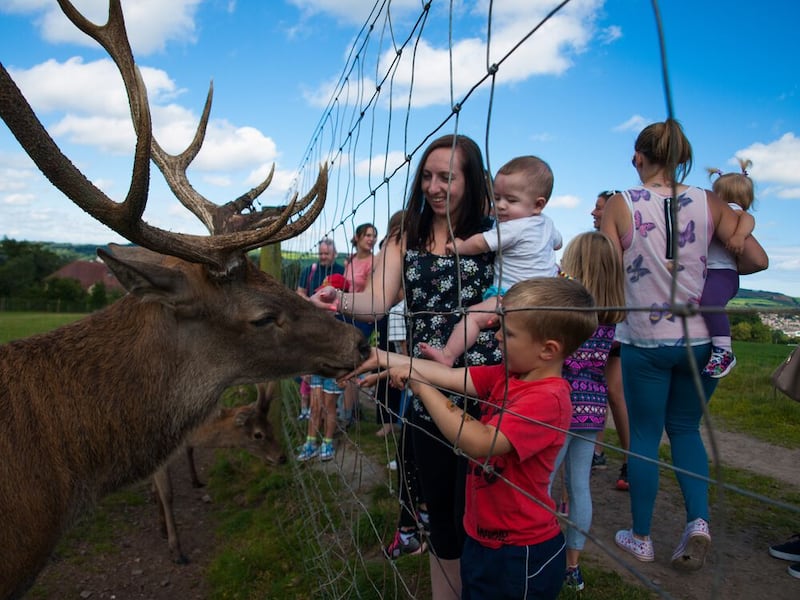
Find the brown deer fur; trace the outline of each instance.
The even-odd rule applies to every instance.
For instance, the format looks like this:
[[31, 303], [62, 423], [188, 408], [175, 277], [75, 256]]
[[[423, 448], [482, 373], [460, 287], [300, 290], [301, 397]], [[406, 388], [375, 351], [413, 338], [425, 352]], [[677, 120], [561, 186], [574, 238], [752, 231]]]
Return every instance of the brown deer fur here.
[[183, 442], [186, 435], [209, 418], [226, 387], [315, 372], [328, 376], [343, 375], [364, 359], [369, 348], [358, 330], [335, 319], [248, 263], [239, 274], [212, 281], [203, 266], [136, 248], [114, 247], [111, 254], [98, 251], [130, 294], [101, 312], [48, 333], [0, 345], [0, 598], [19, 598], [27, 591], [70, 522], [105, 494], [152, 474]]

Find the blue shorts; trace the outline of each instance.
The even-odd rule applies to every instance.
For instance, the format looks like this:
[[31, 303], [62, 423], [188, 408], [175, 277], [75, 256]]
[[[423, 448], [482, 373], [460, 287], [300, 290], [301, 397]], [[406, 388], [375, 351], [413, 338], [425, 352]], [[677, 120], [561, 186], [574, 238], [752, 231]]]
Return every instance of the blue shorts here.
[[340, 394], [343, 390], [336, 384], [336, 380], [332, 378], [327, 378], [317, 375], [311, 375], [310, 388], [322, 388], [325, 393], [334, 394]]
[[493, 298], [497, 296], [502, 296], [506, 294], [507, 290], [504, 288], [499, 288], [496, 286], [492, 285], [484, 292], [482, 298], [484, 301]]

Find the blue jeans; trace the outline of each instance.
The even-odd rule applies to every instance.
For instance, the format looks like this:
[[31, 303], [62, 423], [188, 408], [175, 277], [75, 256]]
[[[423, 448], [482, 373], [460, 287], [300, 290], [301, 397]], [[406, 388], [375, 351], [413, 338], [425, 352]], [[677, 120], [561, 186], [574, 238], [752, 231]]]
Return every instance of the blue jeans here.
[[527, 546], [514, 546], [504, 545], [497, 549], [491, 549], [482, 545], [467, 535], [461, 558], [462, 600], [545, 600], [557, 598], [563, 584], [566, 567], [566, 554], [563, 534], [558, 533], [554, 538], [538, 544]]
[[[670, 442], [673, 466], [707, 478], [709, 472], [707, 454], [698, 428], [703, 413], [702, 402], [708, 402], [719, 380], [706, 377], [700, 377], [704, 397], [699, 397], [695, 387], [686, 347], [642, 348], [623, 343], [621, 350], [623, 384], [630, 425], [630, 456], [628, 466], [633, 531], [638, 535], [650, 535], [653, 508], [659, 485], [659, 466], [636, 457], [641, 456], [656, 460], [662, 434], [665, 429]], [[685, 503], [687, 522], [699, 518], [708, 519], [708, 482], [692, 476], [675, 472]], [[700, 369], [710, 357], [711, 343], [688, 347]]]
[[592, 519], [592, 504], [590, 482], [592, 458], [598, 431], [571, 430], [566, 437], [565, 442], [556, 459], [555, 467], [550, 479], [550, 488], [563, 461], [565, 468], [565, 477], [566, 489], [569, 500], [569, 520], [574, 523], [575, 527], [568, 525], [566, 531], [566, 545], [567, 549], [583, 550], [586, 538], [585, 532], [590, 530]]

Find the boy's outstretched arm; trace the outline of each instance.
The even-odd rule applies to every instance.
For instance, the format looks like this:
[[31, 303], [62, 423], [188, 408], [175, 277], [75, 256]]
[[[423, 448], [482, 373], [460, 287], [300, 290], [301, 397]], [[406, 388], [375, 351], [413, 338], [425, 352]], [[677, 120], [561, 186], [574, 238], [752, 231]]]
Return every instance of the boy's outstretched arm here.
[[[507, 437], [494, 427], [486, 425], [468, 415], [460, 408], [455, 405], [418, 371], [414, 362], [415, 368], [410, 370], [405, 367], [394, 367], [388, 371], [394, 385], [402, 386], [407, 383], [411, 389], [422, 401], [437, 426], [446, 439], [461, 449], [470, 457], [481, 458], [490, 455], [502, 455], [511, 452], [513, 448]], [[468, 387], [475, 389], [467, 372]]]
[[[372, 347], [370, 357], [355, 370], [344, 378], [348, 378], [366, 372], [397, 367], [405, 370], [406, 376], [412, 367], [418, 372], [420, 376], [434, 385], [454, 392], [470, 395], [475, 395], [476, 391], [468, 374], [466, 368], [454, 368], [443, 365], [435, 361], [412, 357], [382, 350]], [[361, 385], [372, 385], [377, 377], [366, 377]]]

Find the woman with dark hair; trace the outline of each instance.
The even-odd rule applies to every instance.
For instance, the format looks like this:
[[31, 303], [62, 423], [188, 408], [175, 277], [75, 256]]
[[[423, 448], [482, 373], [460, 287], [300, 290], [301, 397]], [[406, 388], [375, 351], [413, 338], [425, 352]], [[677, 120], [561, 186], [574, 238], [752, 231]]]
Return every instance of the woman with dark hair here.
[[[446, 135], [432, 142], [423, 152], [411, 186], [402, 227], [389, 236], [376, 262], [372, 279], [364, 293], [345, 293], [327, 287], [311, 298], [317, 305], [337, 310], [343, 314], [372, 320], [384, 316], [404, 291], [407, 309], [412, 315], [409, 325], [409, 353], [420, 358], [419, 342], [443, 347], [460, 317], [459, 310], [481, 301], [484, 291], [492, 284], [494, 255], [490, 252], [477, 255], [458, 257], [447, 254], [446, 244], [455, 237], [465, 238], [488, 229], [491, 224], [487, 217], [489, 203], [487, 177], [480, 148], [469, 137]], [[456, 599], [461, 595], [460, 558], [464, 540], [463, 519], [466, 459], [459, 457], [438, 430], [420, 400], [412, 397], [410, 409], [410, 434], [415, 456], [420, 458], [417, 465], [421, 497], [426, 500], [430, 522], [429, 538], [432, 594], [433, 600]], [[501, 357], [493, 331], [482, 331], [476, 344], [465, 354], [468, 365], [500, 363]], [[462, 396], [453, 396], [452, 401], [474, 417], [478, 414], [476, 404]]]
[[[685, 320], [675, 313], [675, 307], [698, 305], [704, 288], [709, 243], [714, 235], [725, 244], [734, 234], [738, 220], [733, 211], [712, 191], [682, 184], [692, 165], [692, 148], [679, 123], [671, 119], [647, 126], [636, 139], [632, 163], [642, 184], [610, 197], [605, 207], [600, 229], [614, 241], [624, 263], [626, 306], [643, 310], [629, 310], [625, 321], [617, 326], [616, 337], [621, 343], [622, 376], [630, 429], [629, 474], [632, 528], [619, 531], [614, 538], [618, 546], [641, 561], [654, 561], [654, 544], [649, 535], [659, 482], [658, 451], [663, 431], [669, 436], [671, 453], [686, 510], [686, 525], [671, 558], [673, 566], [687, 571], [702, 568], [710, 543], [708, 493], [709, 462], [699, 429], [704, 403], [709, 400], [719, 380], [703, 376], [701, 393], [695, 386], [698, 365], [706, 365], [711, 353], [711, 342], [704, 319], [698, 314], [686, 313]], [[767, 269], [768, 259], [758, 242], [750, 236], [738, 261], [741, 274]]]

